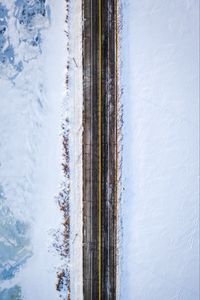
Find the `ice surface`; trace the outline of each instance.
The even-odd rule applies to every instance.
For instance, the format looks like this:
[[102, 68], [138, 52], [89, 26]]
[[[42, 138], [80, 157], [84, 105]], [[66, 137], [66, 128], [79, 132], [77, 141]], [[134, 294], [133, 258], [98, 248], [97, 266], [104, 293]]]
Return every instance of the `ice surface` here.
[[156, 1], [143, 0], [127, 1], [121, 0], [122, 5], [121, 60], [121, 78], [123, 90], [122, 101], [124, 114], [123, 141], [123, 240], [122, 247], [120, 299], [133, 300], [184, 300], [199, 300], [199, 204], [198, 200], [199, 182], [198, 164], [199, 160], [199, 131], [198, 127], [199, 117], [199, 26], [199, 1], [194, 0]]
[[58, 4], [53, 0], [46, 1], [40, 0], [18, 0], [16, 1], [1, 1], [0, 6], [0, 141], [0, 299], [54, 300], [59, 299], [59, 294], [56, 290], [57, 274], [64, 263], [59, 253], [54, 246], [55, 240], [62, 230], [62, 215], [55, 197], [59, 193], [63, 175], [62, 166], [62, 114], [64, 113], [63, 100], [66, 95], [65, 78], [65, 69], [67, 58], [65, 27], [65, 0]]

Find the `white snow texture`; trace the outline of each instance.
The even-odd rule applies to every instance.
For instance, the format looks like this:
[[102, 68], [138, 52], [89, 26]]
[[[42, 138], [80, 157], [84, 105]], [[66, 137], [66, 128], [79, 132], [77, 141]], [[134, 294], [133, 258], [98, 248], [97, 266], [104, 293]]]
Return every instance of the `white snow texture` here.
[[122, 256], [121, 263], [121, 273], [120, 300], [199, 300], [199, 294], [199, 168], [199, 29], [199, 0], [193, 0], [121, 0], [121, 18], [123, 27], [120, 34], [121, 42], [121, 83], [123, 90], [122, 100], [123, 110], [123, 204], [123, 240], [121, 248]]

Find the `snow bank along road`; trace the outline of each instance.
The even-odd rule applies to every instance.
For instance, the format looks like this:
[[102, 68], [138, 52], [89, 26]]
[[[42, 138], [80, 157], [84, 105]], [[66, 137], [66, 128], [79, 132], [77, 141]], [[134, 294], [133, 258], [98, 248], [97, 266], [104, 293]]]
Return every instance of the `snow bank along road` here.
[[83, 4], [84, 23], [83, 38], [84, 110], [83, 127], [84, 125], [83, 142], [83, 224], [83, 287], [84, 299], [116, 299], [116, 256], [117, 188], [117, 75], [117, 1], [85, 0]]

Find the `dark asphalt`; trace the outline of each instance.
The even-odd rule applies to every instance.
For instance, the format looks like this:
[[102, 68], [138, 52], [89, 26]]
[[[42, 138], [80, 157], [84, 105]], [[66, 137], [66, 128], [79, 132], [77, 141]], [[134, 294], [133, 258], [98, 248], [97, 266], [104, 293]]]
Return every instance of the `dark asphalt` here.
[[88, 300], [93, 299], [116, 299], [116, 249], [117, 227], [117, 91], [116, 26], [116, 9], [117, 1], [111, 0], [84, 0], [83, 7], [84, 22], [83, 31], [83, 66], [84, 76], [83, 80], [84, 86], [84, 110], [83, 125], [84, 129], [83, 138], [83, 247], [83, 285], [84, 299]]

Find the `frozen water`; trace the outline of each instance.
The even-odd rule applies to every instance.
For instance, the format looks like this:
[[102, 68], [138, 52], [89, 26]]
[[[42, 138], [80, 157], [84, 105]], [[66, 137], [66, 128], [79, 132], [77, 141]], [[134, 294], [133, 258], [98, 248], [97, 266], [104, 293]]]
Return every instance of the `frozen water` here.
[[[44, 1], [34, 1], [1, 1], [0, 6], [0, 88], [1, 92], [0, 111], [0, 245], [0, 299], [7, 299], [49, 300], [59, 299], [59, 295], [56, 290], [57, 274], [61, 267], [62, 262], [59, 254], [54, 247], [55, 237], [61, 231], [62, 217], [55, 197], [59, 192], [62, 174], [62, 137], [61, 132], [63, 99], [65, 95], [65, 71], [66, 55], [64, 26], [65, 22], [65, 1], [56, 6], [54, 0]], [[58, 41], [59, 47], [55, 44], [54, 36]]]

